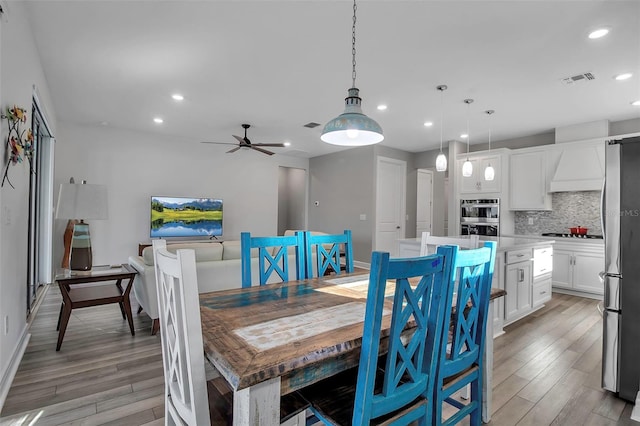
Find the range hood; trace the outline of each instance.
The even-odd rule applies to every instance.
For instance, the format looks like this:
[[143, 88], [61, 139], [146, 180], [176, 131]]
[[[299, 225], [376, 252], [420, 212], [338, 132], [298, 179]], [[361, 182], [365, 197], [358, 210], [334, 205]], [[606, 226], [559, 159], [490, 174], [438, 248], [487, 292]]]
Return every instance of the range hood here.
[[604, 155], [599, 155], [597, 146], [589, 147], [573, 147], [564, 149], [559, 160], [555, 173], [550, 183], [550, 192], [589, 191], [601, 191], [604, 178]]

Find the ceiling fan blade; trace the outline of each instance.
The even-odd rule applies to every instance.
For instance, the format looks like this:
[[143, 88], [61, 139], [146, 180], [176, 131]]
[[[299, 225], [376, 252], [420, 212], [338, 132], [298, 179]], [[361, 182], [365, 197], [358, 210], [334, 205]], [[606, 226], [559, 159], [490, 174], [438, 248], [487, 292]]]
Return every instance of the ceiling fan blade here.
[[237, 147], [230, 150], [225, 153], [232, 153], [237, 151], [242, 148], [239, 146], [237, 146]]
[[269, 147], [283, 147], [287, 146], [283, 143], [258, 143], [256, 144], [252, 144], [252, 146]]
[[263, 153], [267, 155], [273, 155], [274, 153], [270, 151], [263, 149], [253, 145], [249, 145], [249, 147], [253, 149]]
[[202, 141], [199, 143], [208, 144], [212, 144], [229, 145], [235, 145], [237, 146], [239, 144], [235, 143], [217, 142], [206, 141]]

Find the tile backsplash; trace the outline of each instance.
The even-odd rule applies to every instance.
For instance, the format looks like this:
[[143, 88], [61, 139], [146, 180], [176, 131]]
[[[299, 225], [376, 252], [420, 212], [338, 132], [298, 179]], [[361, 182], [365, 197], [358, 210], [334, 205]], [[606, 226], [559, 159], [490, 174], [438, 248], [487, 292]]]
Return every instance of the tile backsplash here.
[[[588, 228], [588, 234], [602, 235], [600, 213], [601, 191], [582, 191], [578, 192], [560, 192], [552, 194], [552, 211], [515, 211], [515, 234], [521, 234], [538, 235], [545, 232], [568, 233], [570, 227], [580, 226]], [[533, 224], [529, 225], [529, 218], [533, 219]]]

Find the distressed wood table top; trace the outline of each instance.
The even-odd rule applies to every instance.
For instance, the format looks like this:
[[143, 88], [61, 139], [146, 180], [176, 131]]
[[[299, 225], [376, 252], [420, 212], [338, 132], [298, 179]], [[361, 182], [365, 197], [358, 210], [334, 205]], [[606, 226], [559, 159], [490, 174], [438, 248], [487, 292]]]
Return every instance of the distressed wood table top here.
[[[369, 275], [360, 274], [333, 276], [281, 283], [243, 289], [221, 291], [201, 294], [200, 299], [203, 339], [207, 358], [216, 367], [236, 391], [275, 377], [281, 377], [281, 393], [285, 394], [357, 365], [359, 358]], [[382, 336], [388, 335], [392, 302], [389, 300], [382, 326]], [[394, 286], [389, 284], [386, 294], [393, 295]]]

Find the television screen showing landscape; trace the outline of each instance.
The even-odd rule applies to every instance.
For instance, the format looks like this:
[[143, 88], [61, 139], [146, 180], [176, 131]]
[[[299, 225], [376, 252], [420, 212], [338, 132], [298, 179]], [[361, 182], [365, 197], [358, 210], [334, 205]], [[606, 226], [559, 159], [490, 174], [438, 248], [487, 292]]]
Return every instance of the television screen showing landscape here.
[[209, 237], [222, 235], [223, 203], [221, 199], [176, 197], [155, 197], [151, 197], [151, 229], [150, 234], [151, 238], [176, 237]]

